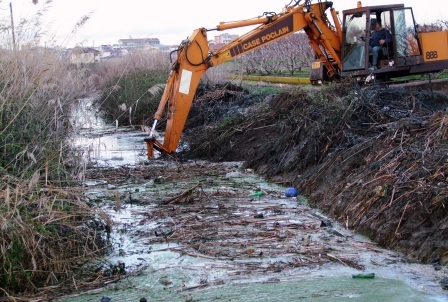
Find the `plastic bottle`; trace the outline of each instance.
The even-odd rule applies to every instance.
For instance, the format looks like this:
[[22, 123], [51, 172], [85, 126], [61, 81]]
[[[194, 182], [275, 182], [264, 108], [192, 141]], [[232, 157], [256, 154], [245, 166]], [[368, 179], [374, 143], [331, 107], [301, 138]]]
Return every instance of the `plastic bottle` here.
[[250, 197], [259, 197], [263, 196], [263, 192], [262, 191], [258, 191], [254, 193], [247, 195]]
[[353, 273], [352, 278], [361, 279], [371, 279], [375, 278], [375, 274], [374, 273], [370, 273], [368, 274], [354, 274]]

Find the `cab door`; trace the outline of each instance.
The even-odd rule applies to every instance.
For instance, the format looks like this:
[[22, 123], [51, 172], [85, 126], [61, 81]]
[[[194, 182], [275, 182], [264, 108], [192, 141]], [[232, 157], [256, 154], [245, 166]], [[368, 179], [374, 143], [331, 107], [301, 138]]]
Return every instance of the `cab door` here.
[[397, 58], [396, 63], [397, 66], [408, 66], [414, 65], [420, 61], [421, 61], [421, 46], [418, 37], [417, 29], [415, 23], [412, 8], [393, 9], [394, 40], [396, 44], [396, 54]]
[[342, 63], [342, 71], [347, 72], [365, 69], [368, 68], [366, 64], [368, 55], [368, 36], [367, 29], [368, 19], [367, 10], [358, 9], [358, 10], [347, 11], [344, 16], [343, 29]]

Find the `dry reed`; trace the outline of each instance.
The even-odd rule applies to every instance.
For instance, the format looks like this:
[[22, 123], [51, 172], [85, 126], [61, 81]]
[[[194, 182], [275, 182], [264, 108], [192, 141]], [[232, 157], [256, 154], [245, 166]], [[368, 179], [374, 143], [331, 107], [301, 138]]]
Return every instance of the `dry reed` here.
[[94, 88], [90, 69], [86, 66], [79, 68], [70, 64], [62, 49], [37, 46], [43, 33], [39, 18], [45, 13], [45, 8], [32, 20], [24, 20], [17, 24], [15, 44], [12, 48], [9, 26], [0, 26], [0, 45], [6, 48], [0, 49], [0, 207], [0, 299], [5, 298], [14, 301], [26, 301], [26, 297], [36, 295], [45, 297], [56, 291], [73, 286], [72, 280], [86, 278], [80, 272], [88, 272], [87, 266], [90, 260], [100, 255], [104, 244], [99, 233], [105, 224], [104, 213], [98, 213], [82, 200], [82, 191], [72, 188], [84, 167], [79, 167], [76, 158], [66, 142], [71, 130], [69, 120], [72, 109], [78, 98], [90, 96]]

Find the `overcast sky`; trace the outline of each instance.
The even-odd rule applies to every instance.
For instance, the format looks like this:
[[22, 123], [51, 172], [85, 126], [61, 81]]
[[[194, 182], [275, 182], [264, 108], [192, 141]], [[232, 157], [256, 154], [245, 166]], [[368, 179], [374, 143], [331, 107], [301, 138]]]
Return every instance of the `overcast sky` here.
[[[31, 0], [0, 0], [0, 14], [3, 20], [9, 19], [9, 2], [13, 5], [15, 23], [18, 24], [21, 18], [29, 18], [35, 14], [36, 10], [45, 6], [49, 9], [44, 14], [47, 31], [58, 37], [60, 45], [70, 47], [75, 45], [96, 46], [103, 44], [115, 44], [121, 38], [159, 38], [162, 44], [178, 44], [190, 35], [193, 30], [200, 27], [213, 28], [221, 21], [233, 21], [247, 19], [259, 16], [266, 12], [280, 12], [290, 0], [235, 0], [217, 1], [195, 0], [79, 0], [53, 0], [51, 4], [47, 5], [48, 0], [39, 0], [38, 5], [33, 5]], [[413, 7], [416, 20], [419, 24], [434, 22], [438, 20], [448, 20], [448, 6], [446, 0], [402, 0], [392, 1], [380, 0], [376, 1], [362, 0], [364, 6], [398, 3]], [[339, 11], [355, 7], [357, 1], [349, 0], [334, 0], [334, 8]], [[72, 30], [83, 15], [90, 15], [89, 21], [73, 35]], [[240, 29], [226, 32], [238, 34], [244, 34], [249, 29]], [[207, 37], [211, 39], [223, 32], [210, 32]]]

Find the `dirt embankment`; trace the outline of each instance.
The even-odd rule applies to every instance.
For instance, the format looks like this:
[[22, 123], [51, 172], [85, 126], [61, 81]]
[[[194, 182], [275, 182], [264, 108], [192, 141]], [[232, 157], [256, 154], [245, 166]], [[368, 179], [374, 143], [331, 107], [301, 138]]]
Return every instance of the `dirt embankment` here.
[[315, 90], [304, 90], [298, 87], [258, 101], [239, 87], [220, 87], [201, 93], [192, 110], [184, 133], [190, 144], [190, 151], [182, 156], [215, 160], [244, 160], [247, 167], [253, 168], [271, 180], [294, 186], [316, 206], [350, 228], [364, 234], [385, 247], [400, 250], [411, 258], [425, 262], [436, 261], [447, 265], [448, 258], [448, 95], [443, 91], [378, 86], [361, 88], [346, 83]]

